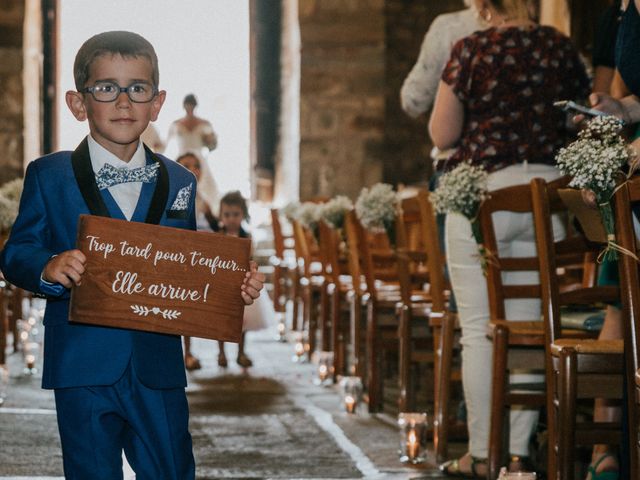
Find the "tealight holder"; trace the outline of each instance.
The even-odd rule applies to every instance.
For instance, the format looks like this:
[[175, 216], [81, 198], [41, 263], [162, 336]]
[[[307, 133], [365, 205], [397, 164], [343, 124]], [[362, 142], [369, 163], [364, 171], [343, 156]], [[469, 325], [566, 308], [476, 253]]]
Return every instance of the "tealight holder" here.
[[402, 412], [398, 414], [398, 425], [400, 428], [400, 443], [399, 454], [401, 463], [422, 464], [426, 459], [427, 430], [428, 424], [426, 413]]
[[278, 323], [277, 328], [276, 340], [279, 342], [285, 343], [287, 341], [286, 336], [286, 327], [285, 320], [283, 316], [282, 315]]
[[317, 368], [316, 377], [313, 382], [318, 385], [326, 385], [332, 382], [334, 370], [333, 363], [334, 356], [333, 352], [326, 351], [322, 351], [317, 353]]
[[361, 378], [357, 376], [347, 376], [342, 378], [340, 385], [342, 392], [342, 398], [345, 411], [349, 414], [354, 414], [361, 399], [363, 391], [363, 386]]
[[304, 335], [300, 332], [295, 335], [294, 351], [294, 355], [291, 360], [298, 363], [304, 363], [306, 360], [305, 355], [306, 355]]
[[499, 473], [498, 480], [536, 480], [538, 475], [534, 472], [509, 472], [506, 467], [502, 467]]

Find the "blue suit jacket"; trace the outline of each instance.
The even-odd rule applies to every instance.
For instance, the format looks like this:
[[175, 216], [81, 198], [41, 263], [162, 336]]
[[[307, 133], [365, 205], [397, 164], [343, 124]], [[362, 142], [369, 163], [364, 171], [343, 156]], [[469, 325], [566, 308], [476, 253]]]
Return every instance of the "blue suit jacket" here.
[[[0, 257], [0, 267], [7, 280], [17, 286], [33, 292], [47, 294], [46, 286], [41, 283], [41, 275], [45, 265], [53, 255], [75, 248], [79, 215], [90, 214], [126, 219], [108, 190], [98, 190], [85, 139], [74, 152], [61, 152], [48, 155], [33, 162], [27, 168], [18, 217]], [[180, 337], [176, 336], [78, 324], [68, 323], [69, 291], [64, 291], [63, 295], [48, 298], [44, 320], [45, 334], [43, 388], [109, 385], [117, 381], [131, 360], [141, 382], [150, 388], [173, 388], [186, 386]], [[180, 165], [146, 149], [147, 163], [160, 162], [159, 174], [155, 183], [144, 183], [132, 221], [143, 222], [195, 230], [195, 177]], [[169, 211], [180, 189], [193, 184], [188, 210], [180, 211]]]

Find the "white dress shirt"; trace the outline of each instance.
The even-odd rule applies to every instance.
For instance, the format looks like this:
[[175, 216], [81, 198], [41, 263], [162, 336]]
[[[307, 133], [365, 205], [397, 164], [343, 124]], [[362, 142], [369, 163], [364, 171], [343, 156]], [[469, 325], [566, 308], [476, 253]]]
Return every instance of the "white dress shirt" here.
[[[91, 135], [88, 135], [88, 145], [93, 171], [97, 174], [104, 164], [108, 163], [117, 168], [121, 168], [134, 169], [146, 166], [146, 154], [142, 142], [139, 142], [137, 150], [129, 162], [125, 162], [106, 149], [94, 140]], [[130, 220], [136, 208], [142, 187], [142, 182], [129, 182], [111, 186], [108, 190], [124, 214], [127, 220]]]
[[400, 93], [402, 109], [413, 118], [417, 117], [431, 108], [437, 91], [442, 72], [450, 57], [452, 47], [461, 39], [476, 31], [486, 28], [479, 23], [474, 10], [469, 8], [464, 10], [437, 16], [432, 23], [424, 38], [417, 61], [404, 82]]

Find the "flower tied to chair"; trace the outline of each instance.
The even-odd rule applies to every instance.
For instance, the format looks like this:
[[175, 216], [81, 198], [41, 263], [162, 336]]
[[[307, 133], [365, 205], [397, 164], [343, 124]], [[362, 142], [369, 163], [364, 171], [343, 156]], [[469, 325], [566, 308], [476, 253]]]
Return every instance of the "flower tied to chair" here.
[[579, 132], [578, 139], [565, 148], [560, 149], [556, 157], [558, 166], [562, 173], [572, 176], [570, 187], [589, 190], [593, 192], [598, 210], [607, 236], [605, 249], [598, 256], [598, 262], [610, 259], [615, 261], [618, 252], [625, 254], [631, 254], [616, 243], [614, 219], [610, 200], [619, 186], [615, 186], [621, 179], [624, 183], [627, 178], [621, 169], [634, 159], [631, 150], [620, 134], [623, 124], [614, 116], [600, 116], [590, 120], [585, 129]]
[[154, 182], [158, 174], [160, 164], [156, 163], [143, 167], [131, 169], [125, 168], [118, 168], [106, 162], [100, 169], [96, 175], [96, 182], [99, 190], [103, 190], [115, 185], [124, 183], [137, 182], [150, 183]]
[[431, 197], [437, 212], [442, 213], [456, 212], [465, 216], [470, 222], [473, 236], [478, 246], [478, 254], [484, 275], [486, 275], [489, 264], [497, 261], [495, 255], [485, 246], [478, 216], [479, 210], [482, 203], [488, 196], [488, 172], [480, 166], [475, 166], [468, 162], [464, 162], [442, 176], [439, 180], [438, 186]]

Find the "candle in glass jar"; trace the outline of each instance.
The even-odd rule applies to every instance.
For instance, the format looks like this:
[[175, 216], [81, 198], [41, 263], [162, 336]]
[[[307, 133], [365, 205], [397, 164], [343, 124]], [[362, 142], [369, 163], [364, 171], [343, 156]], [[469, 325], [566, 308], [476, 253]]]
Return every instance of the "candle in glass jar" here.
[[328, 369], [327, 365], [320, 365], [318, 368], [318, 376], [321, 381], [323, 381], [327, 378], [328, 374]]
[[346, 395], [344, 400], [345, 402], [346, 411], [349, 413], [354, 413], [355, 411], [356, 403], [355, 398], [351, 395]]
[[407, 441], [407, 455], [410, 461], [414, 460], [418, 457], [419, 451], [419, 444], [415, 429], [411, 429], [408, 434]]
[[25, 361], [27, 368], [31, 370], [34, 369], [35, 365], [35, 356], [31, 354], [29, 354], [25, 356]]
[[302, 357], [302, 356], [304, 353], [304, 346], [302, 342], [297, 342], [295, 345], [295, 353], [298, 357]]

